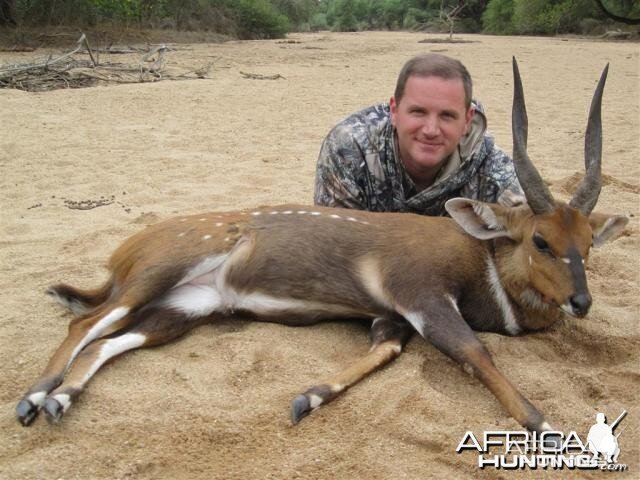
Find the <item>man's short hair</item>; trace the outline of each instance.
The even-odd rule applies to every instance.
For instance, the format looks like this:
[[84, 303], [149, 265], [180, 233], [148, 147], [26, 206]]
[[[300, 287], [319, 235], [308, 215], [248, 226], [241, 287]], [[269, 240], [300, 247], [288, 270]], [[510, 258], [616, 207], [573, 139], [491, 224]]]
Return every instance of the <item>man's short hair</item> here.
[[459, 79], [462, 81], [465, 94], [465, 104], [466, 108], [470, 108], [472, 97], [472, 81], [469, 73], [465, 66], [459, 61], [450, 57], [444, 55], [432, 53], [429, 53], [416, 56], [406, 62], [399, 74], [394, 95], [397, 103], [399, 102], [404, 94], [406, 83], [411, 76], [427, 77], [434, 76], [446, 79]]

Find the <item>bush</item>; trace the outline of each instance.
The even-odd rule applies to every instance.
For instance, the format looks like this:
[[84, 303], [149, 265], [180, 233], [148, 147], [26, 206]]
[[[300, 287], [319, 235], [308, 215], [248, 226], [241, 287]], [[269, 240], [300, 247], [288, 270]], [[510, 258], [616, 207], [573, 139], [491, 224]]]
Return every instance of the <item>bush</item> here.
[[490, 0], [482, 16], [482, 23], [484, 32], [486, 33], [502, 35], [507, 35], [515, 33], [515, 30], [513, 25], [514, 5], [514, 0]]
[[482, 26], [481, 21], [475, 18], [466, 17], [461, 19], [455, 23], [455, 31], [457, 32], [474, 33], [478, 33], [482, 31]]
[[338, 17], [333, 27], [333, 31], [354, 32], [358, 30], [358, 23], [354, 14], [347, 13]]
[[289, 23], [287, 17], [278, 13], [274, 6], [266, 0], [240, 0], [237, 2], [231, 2], [228, 4], [238, 20], [238, 33], [240, 38], [245, 39], [281, 38], [285, 36], [289, 28]]
[[579, 33], [586, 35], [600, 35], [606, 32], [606, 28], [601, 21], [591, 18], [585, 18], [580, 21], [578, 25]]
[[98, 19], [98, 11], [93, 4], [83, 0], [70, 0], [58, 3], [53, 0], [18, 0], [16, 3], [16, 19], [18, 24], [27, 25], [80, 25], [95, 26]]
[[327, 15], [323, 13], [315, 13], [312, 17], [310, 21], [310, 27], [311, 31], [329, 30], [329, 25], [327, 19]]
[[402, 28], [408, 30], [412, 30], [418, 27], [419, 23], [415, 16], [410, 11], [404, 18]]

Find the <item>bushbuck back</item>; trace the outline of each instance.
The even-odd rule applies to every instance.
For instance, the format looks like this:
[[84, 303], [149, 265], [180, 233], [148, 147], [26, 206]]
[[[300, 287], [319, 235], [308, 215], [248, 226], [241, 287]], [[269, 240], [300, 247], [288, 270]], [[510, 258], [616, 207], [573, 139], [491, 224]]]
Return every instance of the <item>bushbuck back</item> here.
[[628, 221], [625, 217], [591, 214], [600, 190], [601, 132], [600, 109], [607, 68], [601, 76], [589, 113], [585, 153], [586, 175], [570, 204], [555, 202], [526, 154], [527, 120], [519, 72], [514, 58], [513, 139], [516, 170], [528, 202], [515, 208], [458, 198], [445, 204], [452, 219], [302, 206], [282, 206], [235, 213], [214, 213], [177, 217], [149, 227], [125, 241], [114, 253], [109, 263], [110, 279], [96, 290], [81, 290], [62, 284], [51, 287], [49, 293], [76, 314], [63, 341], [41, 375], [16, 406], [18, 421], [28, 426], [42, 409], [51, 421], [60, 421], [97, 370], [106, 362], [125, 351], [169, 342], [197, 325], [224, 316], [253, 314], [258, 320], [308, 326], [324, 319], [367, 318], [371, 323], [371, 349], [343, 371], [329, 376], [293, 399], [290, 413], [293, 423], [355, 384], [369, 373], [396, 358], [414, 331], [482, 381], [516, 420], [530, 430], [540, 432], [551, 428], [537, 409], [498, 370], [472, 330], [514, 335], [552, 325], [563, 313], [584, 318], [592, 304], [583, 267], [591, 246], [598, 246], [619, 233]]

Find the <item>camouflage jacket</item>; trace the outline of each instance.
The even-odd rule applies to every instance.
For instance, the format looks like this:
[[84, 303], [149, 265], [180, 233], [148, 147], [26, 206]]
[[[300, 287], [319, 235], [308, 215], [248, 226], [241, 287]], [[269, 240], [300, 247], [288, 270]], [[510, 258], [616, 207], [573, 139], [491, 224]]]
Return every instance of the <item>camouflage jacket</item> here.
[[402, 166], [397, 153], [395, 130], [391, 124], [389, 104], [385, 103], [372, 106], [350, 116], [333, 128], [323, 142], [317, 163], [314, 202], [320, 205], [375, 211], [411, 212], [427, 215], [445, 215], [444, 204], [450, 198], [465, 197], [488, 202], [497, 202], [501, 195], [507, 191], [522, 196], [522, 191], [516, 176], [511, 158], [494, 144], [494, 140], [486, 131], [486, 118], [481, 104], [474, 103], [476, 110], [470, 131], [461, 141], [457, 151], [450, 158], [439, 174], [433, 185], [419, 192]]

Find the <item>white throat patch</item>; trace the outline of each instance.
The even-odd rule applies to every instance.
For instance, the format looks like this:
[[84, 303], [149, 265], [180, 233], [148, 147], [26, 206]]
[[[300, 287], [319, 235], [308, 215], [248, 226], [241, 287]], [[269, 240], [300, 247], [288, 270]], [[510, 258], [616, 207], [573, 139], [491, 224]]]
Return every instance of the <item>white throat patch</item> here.
[[512, 310], [511, 304], [505, 291], [501, 284], [499, 276], [492, 258], [488, 255], [486, 259], [487, 271], [487, 275], [489, 282], [490, 290], [493, 295], [495, 300], [501, 309], [504, 322], [504, 327], [507, 332], [513, 335], [520, 333], [521, 329]]

